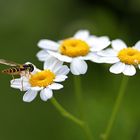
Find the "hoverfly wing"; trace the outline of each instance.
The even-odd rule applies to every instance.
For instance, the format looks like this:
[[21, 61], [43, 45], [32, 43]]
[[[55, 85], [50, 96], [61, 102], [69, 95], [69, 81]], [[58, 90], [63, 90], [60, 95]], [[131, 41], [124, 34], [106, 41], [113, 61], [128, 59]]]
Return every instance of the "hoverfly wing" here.
[[22, 65], [15, 62], [10, 61], [8, 60], [0, 59], [0, 64], [2, 64], [10, 66], [19, 66]]

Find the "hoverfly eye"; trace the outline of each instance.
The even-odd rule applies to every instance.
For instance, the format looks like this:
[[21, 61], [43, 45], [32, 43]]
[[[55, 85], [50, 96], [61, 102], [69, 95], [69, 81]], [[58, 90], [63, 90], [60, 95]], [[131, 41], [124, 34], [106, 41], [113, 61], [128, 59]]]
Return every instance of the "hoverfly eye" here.
[[30, 70], [30, 72], [34, 71], [34, 66], [31, 64], [29, 64]]

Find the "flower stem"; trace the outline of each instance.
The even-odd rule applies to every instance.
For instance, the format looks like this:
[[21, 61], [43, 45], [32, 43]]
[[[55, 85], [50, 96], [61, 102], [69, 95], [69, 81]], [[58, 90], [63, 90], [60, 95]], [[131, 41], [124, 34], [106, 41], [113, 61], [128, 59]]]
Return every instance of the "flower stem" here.
[[79, 76], [75, 76], [73, 77], [74, 79], [75, 93], [77, 101], [79, 113], [79, 115], [82, 119], [84, 114], [83, 113], [84, 108], [83, 104], [82, 91], [81, 78]]
[[78, 105], [79, 115], [82, 120], [84, 120], [85, 125], [84, 128], [87, 133], [87, 136], [89, 140], [92, 140], [93, 138], [91, 130], [89, 127], [88, 123], [85, 121], [84, 116], [84, 105], [82, 95], [82, 89], [81, 78], [79, 76], [75, 76], [73, 77], [74, 79], [75, 93], [77, 100]]
[[83, 126], [84, 122], [74, 116], [62, 107], [54, 97], [53, 99], [52, 97], [51, 102], [58, 111], [59, 111], [61, 115], [67, 118], [77, 124], [81, 126]]
[[118, 96], [115, 103], [111, 116], [109, 121], [105, 132], [102, 136], [103, 140], [108, 140], [113, 126], [115, 120], [121, 104], [125, 91], [126, 87], [127, 86], [129, 77], [125, 76], [124, 75], [120, 86], [120, 88], [118, 94]]
[[83, 121], [74, 116], [62, 107], [54, 97], [53, 99], [52, 97], [51, 102], [60, 114], [64, 117], [70, 120], [81, 127], [84, 131], [88, 139], [85, 140], [92, 140], [92, 138], [90, 134], [91, 134], [90, 131], [90, 130], [87, 124]]

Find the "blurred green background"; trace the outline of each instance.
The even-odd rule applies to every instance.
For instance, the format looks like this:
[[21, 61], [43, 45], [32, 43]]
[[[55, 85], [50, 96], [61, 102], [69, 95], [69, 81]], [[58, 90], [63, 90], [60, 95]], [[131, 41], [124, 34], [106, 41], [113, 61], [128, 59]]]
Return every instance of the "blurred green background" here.
[[[120, 38], [124, 40], [127, 44], [131, 46], [140, 39], [140, 0], [134, 0], [87, 0], [0, 0], [0, 58], [6, 59], [22, 63], [29, 61], [41, 68], [43, 63], [40, 63], [35, 56], [39, 49], [36, 44], [40, 39], [45, 38], [57, 40], [71, 36], [79, 29], [89, 29], [93, 35], [108, 35], [111, 39]], [[60, 115], [51, 104], [50, 101], [46, 102], [41, 101], [39, 97], [35, 99], [32, 103], [24, 103], [22, 100], [23, 93], [18, 90], [10, 88], [9, 84], [10, 76], [0, 74], [0, 81], [0, 140], [70, 140], [86, 140], [85, 136], [83, 132], [79, 127], [68, 120], [60, 116]], [[89, 62], [88, 74], [82, 76], [84, 105], [86, 118], [92, 130], [95, 140], [100, 140], [100, 134], [104, 132], [115, 101], [122, 77], [122, 75], [113, 75], [108, 70], [109, 66], [102, 64], [94, 64]], [[131, 77], [127, 89], [125, 96], [111, 134], [110, 140], [140, 140], [140, 97], [139, 88], [140, 82], [139, 78], [140, 72], [138, 71], [136, 76]], [[67, 109], [74, 114], [78, 116], [77, 104], [76, 102], [73, 83], [73, 78], [71, 74], [70, 77], [64, 84], [66, 88], [55, 92], [55, 96], [60, 103]], [[1, 65], [0, 70], [8, 67], [6, 67]]]

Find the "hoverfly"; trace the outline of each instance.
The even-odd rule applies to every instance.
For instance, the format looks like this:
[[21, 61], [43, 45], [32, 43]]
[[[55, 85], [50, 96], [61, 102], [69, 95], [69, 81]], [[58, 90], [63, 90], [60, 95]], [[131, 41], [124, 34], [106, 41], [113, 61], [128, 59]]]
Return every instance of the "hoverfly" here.
[[25, 75], [27, 71], [29, 73], [32, 72], [34, 70], [34, 66], [31, 64], [20, 64], [10, 61], [2, 59], [0, 59], [0, 64], [2, 64], [6, 65], [11, 66], [11, 68], [2, 70], [1, 72], [5, 74], [8, 74], [13, 76], [14, 75], [21, 75], [24, 71]]
[[[2, 59], [0, 59], [0, 64], [2, 64], [6, 65], [11, 66], [11, 68], [2, 70], [1, 72], [5, 74], [13, 75], [12, 76], [14, 81], [14, 75], [25, 75], [26, 77], [26, 73], [30, 74], [32, 71], [33, 73], [34, 67], [32, 64], [20, 64], [10, 61]], [[23, 90], [23, 80], [21, 84], [22, 84], [22, 92]]]

